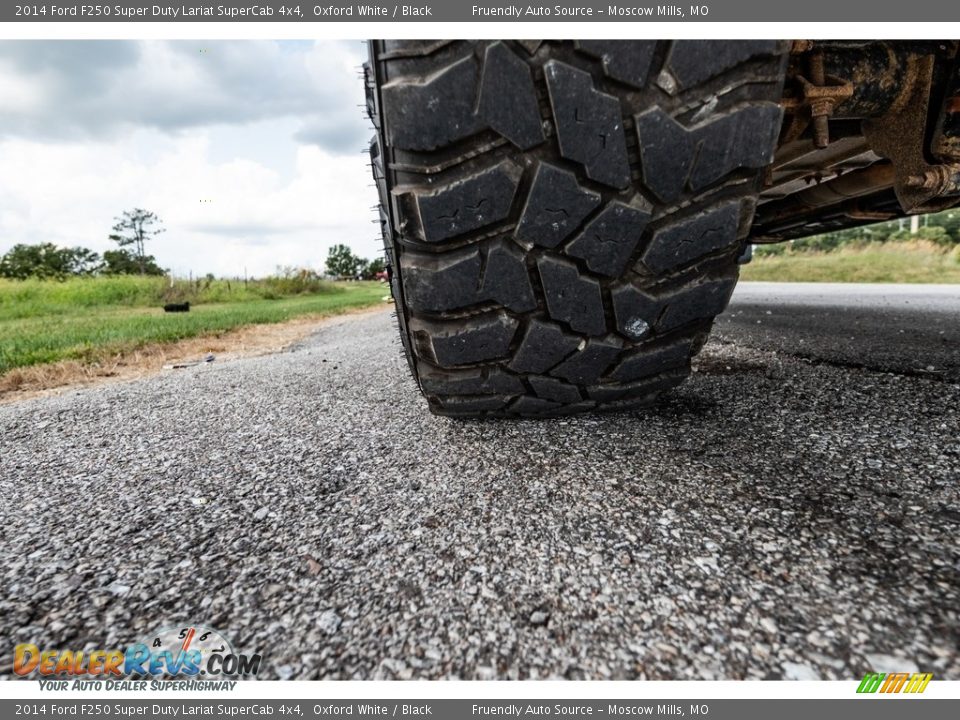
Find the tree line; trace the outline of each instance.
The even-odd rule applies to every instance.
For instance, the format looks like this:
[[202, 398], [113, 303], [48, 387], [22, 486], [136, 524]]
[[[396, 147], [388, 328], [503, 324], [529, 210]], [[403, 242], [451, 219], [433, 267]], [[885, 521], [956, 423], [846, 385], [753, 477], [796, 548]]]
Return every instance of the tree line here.
[[[72, 277], [103, 275], [165, 275], [168, 271], [159, 266], [154, 256], [147, 253], [146, 244], [165, 231], [159, 217], [154, 213], [141, 208], [133, 208], [116, 218], [109, 239], [117, 244], [117, 249], [98, 253], [82, 246], [60, 247], [52, 243], [17, 244], [0, 257], [0, 277], [21, 280], [32, 278], [57, 280]], [[338, 244], [330, 248], [326, 262], [326, 274], [337, 279], [360, 279], [371, 280], [380, 278], [385, 271], [385, 264], [382, 258], [367, 260], [356, 255], [346, 245]]]
[[326, 270], [329, 276], [339, 279], [352, 279], [373, 280], [385, 273], [385, 261], [381, 258], [376, 258], [372, 260], [367, 260], [356, 255], [345, 244], [336, 244], [329, 249], [326, 264]]
[[[863, 226], [829, 232], [784, 243], [762, 245], [757, 248], [761, 254], [781, 254], [788, 251], [801, 252], [828, 252], [850, 246], [856, 246], [868, 243], [902, 242], [913, 240], [927, 241], [948, 251], [960, 244], [960, 210], [951, 210], [913, 218], [909, 217]], [[916, 230], [911, 229], [911, 224], [916, 219], [917, 226]]]
[[157, 264], [155, 257], [146, 253], [146, 243], [157, 235], [165, 231], [159, 218], [152, 212], [139, 208], [123, 212], [116, 220], [109, 238], [118, 245], [118, 249], [105, 251], [102, 255], [81, 246], [69, 247], [59, 247], [52, 243], [26, 244], [17, 244], [0, 258], [0, 277], [12, 279], [62, 279], [72, 276], [137, 274], [144, 275], [163, 275], [167, 272]]
[[[14, 279], [61, 279], [74, 276], [113, 275], [163, 275], [167, 273], [146, 250], [147, 243], [165, 231], [157, 214], [141, 208], [133, 208], [117, 218], [108, 239], [117, 244], [117, 249], [105, 251], [102, 255], [81, 246], [59, 247], [52, 243], [18, 244], [0, 257], [0, 277]], [[781, 244], [758, 247], [760, 253], [777, 254], [788, 251], [828, 251], [866, 242], [892, 242], [914, 239], [926, 240], [947, 249], [960, 244], [960, 209], [923, 216], [915, 233], [910, 228], [911, 219], [907, 218], [826, 233]], [[379, 279], [386, 272], [383, 258], [368, 260], [355, 255], [346, 244], [337, 244], [330, 248], [326, 261], [326, 274], [337, 279]]]

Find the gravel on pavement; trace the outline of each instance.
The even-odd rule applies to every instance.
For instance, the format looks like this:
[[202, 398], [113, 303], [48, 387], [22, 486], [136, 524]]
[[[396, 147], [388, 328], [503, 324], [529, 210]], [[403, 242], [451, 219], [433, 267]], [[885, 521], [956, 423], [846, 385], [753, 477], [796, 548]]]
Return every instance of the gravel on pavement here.
[[389, 312], [336, 320], [287, 353], [207, 365], [0, 407], [0, 521], [4, 530], [0, 570], [0, 674], [9, 672], [15, 643], [74, 649], [122, 647], [163, 627], [196, 621], [220, 629], [237, 649], [264, 655], [263, 678], [442, 678], [859, 679], [866, 670], [933, 672], [937, 678], [960, 679], [960, 386], [943, 374], [906, 374], [801, 358], [782, 349], [777, 338], [749, 336], [735, 324], [719, 325], [720, 340], [708, 342], [689, 381], [648, 411], [536, 421], [467, 421], [430, 416], [410, 377]]

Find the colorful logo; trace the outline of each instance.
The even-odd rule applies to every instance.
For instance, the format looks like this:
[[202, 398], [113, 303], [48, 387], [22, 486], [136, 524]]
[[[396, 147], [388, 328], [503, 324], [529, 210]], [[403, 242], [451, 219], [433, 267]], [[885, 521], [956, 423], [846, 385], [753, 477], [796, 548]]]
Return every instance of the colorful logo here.
[[81, 651], [49, 649], [42, 650], [35, 644], [20, 644], [15, 647], [13, 671], [21, 677], [36, 673], [42, 676], [143, 677], [176, 677], [181, 676], [211, 678], [254, 676], [258, 673], [262, 655], [236, 653], [222, 633], [210, 628], [198, 625], [178, 628], [166, 628], [124, 649]]
[[934, 675], [930, 673], [892, 673], [888, 674], [871, 672], [866, 674], [857, 689], [856, 693], [907, 693], [914, 694], [923, 693]]

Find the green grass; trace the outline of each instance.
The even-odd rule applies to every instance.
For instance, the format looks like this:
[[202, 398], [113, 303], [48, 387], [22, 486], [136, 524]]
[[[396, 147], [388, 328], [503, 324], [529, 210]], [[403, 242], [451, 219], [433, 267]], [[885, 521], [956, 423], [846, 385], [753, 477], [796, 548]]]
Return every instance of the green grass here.
[[314, 292], [300, 293], [274, 299], [263, 299], [262, 287], [229, 290], [229, 302], [210, 302], [208, 298], [224, 296], [227, 287], [215, 288], [220, 281], [214, 281], [206, 294], [202, 291], [189, 296], [192, 304], [190, 313], [165, 314], [159, 306], [169, 298], [169, 280], [149, 278], [122, 277], [71, 280], [61, 283], [53, 281], [0, 281], [0, 374], [16, 368], [71, 359], [93, 362], [106, 356], [133, 350], [149, 344], [171, 342], [196, 336], [216, 334], [250, 324], [282, 322], [303, 315], [327, 315], [379, 303], [388, 291], [385, 285], [373, 282], [351, 283], [324, 283]]
[[36, 317], [56, 314], [81, 308], [116, 306], [129, 307], [157, 307], [169, 302], [190, 301], [193, 305], [207, 303], [233, 303], [257, 300], [270, 300], [302, 294], [331, 295], [343, 291], [350, 283], [334, 283], [307, 276], [292, 274], [246, 282], [242, 280], [171, 280], [165, 277], [119, 276], [107, 277], [76, 277], [61, 281], [31, 279], [20, 281], [0, 279], [0, 320], [18, 317]]
[[857, 247], [847, 247], [829, 252], [793, 252], [787, 251], [776, 254], [755, 253], [753, 260], [741, 269], [741, 279], [748, 281], [881, 283], [960, 283], [960, 251], [950, 252], [929, 242], [903, 242], [873, 243]]

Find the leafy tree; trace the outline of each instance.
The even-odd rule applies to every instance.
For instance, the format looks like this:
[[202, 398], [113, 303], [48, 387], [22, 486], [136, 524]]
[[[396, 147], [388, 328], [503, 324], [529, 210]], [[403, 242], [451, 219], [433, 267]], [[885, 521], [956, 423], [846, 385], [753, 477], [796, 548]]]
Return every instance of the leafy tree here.
[[953, 244], [953, 240], [945, 228], [937, 225], [931, 225], [919, 228], [916, 237], [923, 240], [927, 240], [939, 245], [947, 247]]
[[137, 257], [125, 249], [105, 251], [103, 255], [104, 264], [102, 272], [109, 275], [133, 274], [156, 275], [163, 275], [167, 272], [157, 265], [154, 257], [149, 255], [142, 257]]
[[17, 244], [6, 253], [0, 261], [0, 275], [7, 278], [18, 279], [26, 279], [32, 277], [44, 278], [55, 277], [58, 273], [59, 258], [57, 247], [51, 243], [33, 245]]
[[911, 231], [911, 218], [907, 217], [865, 226], [836, 231], [792, 241], [789, 248], [793, 251], [827, 251], [849, 245], [855, 245], [867, 242], [907, 241], [916, 238], [927, 240], [947, 248], [960, 243], [960, 210], [955, 209], [923, 216], [919, 219], [921, 224], [916, 234]]
[[374, 259], [367, 264], [366, 270], [363, 278], [369, 280], [376, 279], [377, 274], [385, 271], [386, 267], [384, 259], [379, 257]]
[[24, 279], [32, 277], [43, 279], [61, 279], [71, 275], [89, 275], [99, 270], [101, 266], [99, 254], [82, 247], [62, 248], [50, 243], [33, 244], [17, 244], [0, 259], [0, 276], [15, 279]]
[[960, 242], [960, 210], [955, 209], [937, 214], [931, 218], [935, 225], [943, 227], [954, 243]]
[[64, 256], [69, 274], [79, 276], [94, 275], [102, 269], [103, 265], [100, 255], [94, 251], [78, 246], [73, 248], [63, 249]]
[[[140, 274], [157, 274], [147, 272], [148, 266], [153, 260], [152, 256], [147, 256], [145, 250], [146, 243], [157, 235], [165, 231], [160, 220], [154, 213], [141, 208], [136, 208], [124, 212], [120, 217], [115, 218], [116, 223], [113, 227], [113, 232], [109, 235], [109, 239], [117, 243], [122, 251], [126, 252], [136, 260]], [[132, 252], [124, 250], [132, 245]]]
[[331, 247], [328, 252], [328, 256], [326, 262], [326, 269], [329, 274], [338, 278], [356, 278], [364, 269], [366, 261], [354, 255], [348, 246], [342, 244], [338, 244]]

